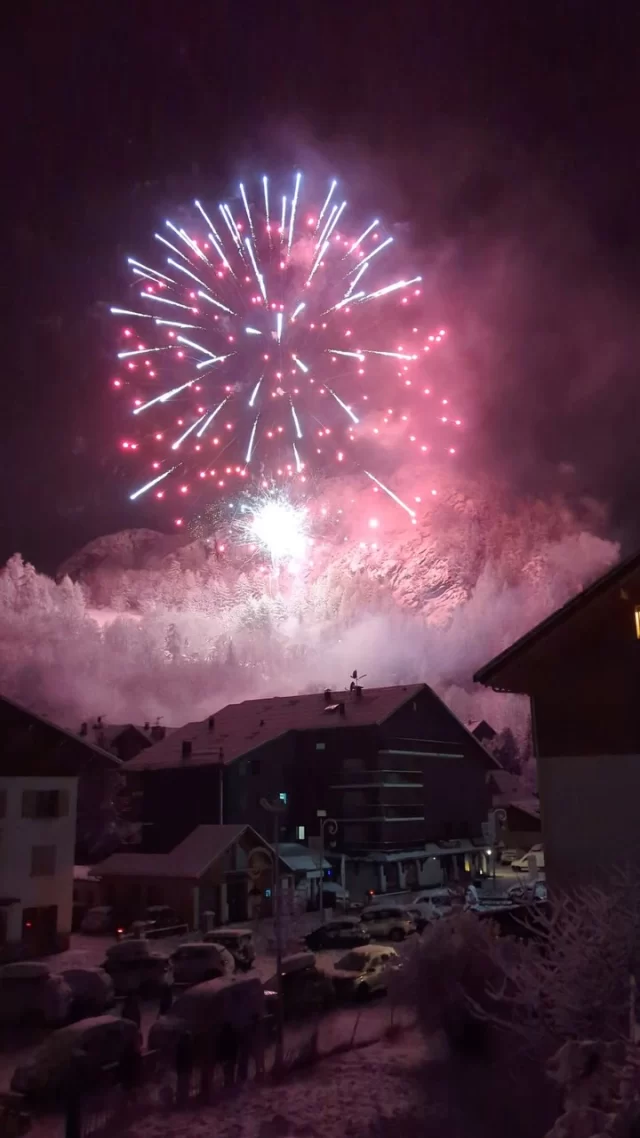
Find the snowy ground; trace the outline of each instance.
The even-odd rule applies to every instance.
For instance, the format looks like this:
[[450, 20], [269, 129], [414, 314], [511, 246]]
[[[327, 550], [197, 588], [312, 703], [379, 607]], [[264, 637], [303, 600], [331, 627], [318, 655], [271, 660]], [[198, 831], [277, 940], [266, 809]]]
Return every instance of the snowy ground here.
[[381, 1041], [368, 1047], [319, 1061], [316, 1066], [277, 1085], [252, 1085], [211, 1107], [170, 1114], [153, 1113], [123, 1131], [121, 1138], [202, 1138], [214, 1135], [219, 1138], [365, 1138], [373, 1125], [385, 1120], [398, 1120], [397, 1135], [406, 1138], [405, 1117], [420, 1110], [421, 1101], [417, 1074], [426, 1057], [425, 1046], [417, 1032], [409, 1031], [394, 1042]]

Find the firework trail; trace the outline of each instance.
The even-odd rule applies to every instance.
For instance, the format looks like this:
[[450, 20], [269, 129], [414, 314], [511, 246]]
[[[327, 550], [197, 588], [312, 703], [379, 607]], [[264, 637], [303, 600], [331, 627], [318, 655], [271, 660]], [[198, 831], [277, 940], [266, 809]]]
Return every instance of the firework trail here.
[[[260, 491], [342, 471], [360, 472], [413, 517], [413, 511], [375, 474], [375, 450], [387, 435], [403, 453], [427, 458], [432, 451], [455, 453], [453, 432], [461, 425], [446, 397], [433, 393], [429, 353], [443, 342], [445, 329], [425, 331], [419, 324], [421, 277], [398, 268], [398, 247], [377, 218], [351, 232], [337, 180], [315, 198], [299, 171], [287, 186], [272, 189], [266, 175], [255, 185], [240, 183], [236, 200], [208, 208], [197, 200], [188, 230], [168, 220], [155, 237], [160, 258], [127, 259], [133, 282], [128, 305], [110, 310], [121, 321], [118, 357], [123, 369], [111, 382], [128, 404], [132, 424], [120, 446], [143, 464], [129, 495], [135, 501], [151, 494], [171, 507], [177, 525], [215, 499], [249, 488]], [[447, 429], [432, 438], [435, 426]]]

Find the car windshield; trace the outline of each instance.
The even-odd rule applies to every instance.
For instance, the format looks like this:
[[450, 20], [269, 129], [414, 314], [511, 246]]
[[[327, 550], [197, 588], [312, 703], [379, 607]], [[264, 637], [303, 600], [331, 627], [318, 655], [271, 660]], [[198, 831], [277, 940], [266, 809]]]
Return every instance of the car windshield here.
[[351, 951], [342, 958], [336, 966], [339, 970], [358, 972], [362, 971], [368, 963], [370, 958], [366, 954], [355, 951]]

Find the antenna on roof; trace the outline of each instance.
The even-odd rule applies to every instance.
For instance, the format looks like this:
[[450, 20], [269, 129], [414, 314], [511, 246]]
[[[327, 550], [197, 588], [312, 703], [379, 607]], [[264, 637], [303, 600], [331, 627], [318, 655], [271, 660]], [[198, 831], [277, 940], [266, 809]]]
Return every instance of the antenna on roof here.
[[359, 682], [366, 677], [366, 673], [359, 677], [357, 669], [354, 669], [350, 677], [351, 682], [349, 688], [350, 692], [355, 692], [358, 697], [362, 695], [362, 688]]

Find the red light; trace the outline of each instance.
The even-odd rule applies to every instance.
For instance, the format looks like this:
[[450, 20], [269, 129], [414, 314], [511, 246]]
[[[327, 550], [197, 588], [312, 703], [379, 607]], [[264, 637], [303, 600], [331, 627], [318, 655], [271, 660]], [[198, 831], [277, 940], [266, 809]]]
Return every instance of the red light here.
[[118, 388], [122, 386], [122, 381], [119, 379], [114, 379], [113, 382], [113, 387]]
[[224, 552], [225, 550], [225, 546], [224, 544], [220, 544], [218, 547], [221, 552]]
[[176, 526], [182, 526], [183, 524], [183, 519], [179, 518], [180, 519], [176, 519], [175, 522]]

